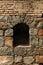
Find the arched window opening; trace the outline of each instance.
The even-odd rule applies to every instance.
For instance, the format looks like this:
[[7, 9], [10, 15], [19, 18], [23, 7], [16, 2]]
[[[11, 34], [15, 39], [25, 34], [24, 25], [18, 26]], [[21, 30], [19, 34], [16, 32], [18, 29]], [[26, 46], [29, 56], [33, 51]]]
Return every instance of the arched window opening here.
[[14, 47], [20, 45], [28, 45], [29, 41], [29, 26], [25, 23], [20, 23], [16, 24], [13, 28], [13, 45]]

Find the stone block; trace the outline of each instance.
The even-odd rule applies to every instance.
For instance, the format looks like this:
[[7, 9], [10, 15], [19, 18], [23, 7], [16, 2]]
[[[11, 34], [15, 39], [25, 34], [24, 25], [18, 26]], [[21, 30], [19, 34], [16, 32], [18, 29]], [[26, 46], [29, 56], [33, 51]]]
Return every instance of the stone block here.
[[30, 64], [34, 62], [34, 58], [31, 56], [27, 57], [24, 57], [23, 60], [25, 64]]
[[12, 65], [13, 63], [13, 56], [0, 56], [0, 65]]
[[43, 56], [39, 55], [41, 56], [37, 55], [36, 58], [36, 62], [39, 63], [43, 63]]
[[3, 32], [5, 31], [1, 30], [0, 31], [0, 36], [3, 36]]
[[32, 46], [34, 48], [38, 46], [38, 37], [34, 36], [30, 36], [30, 43]]
[[13, 29], [7, 29], [5, 32], [5, 36], [13, 36]]
[[22, 62], [22, 56], [15, 56], [14, 61], [15, 63]]
[[3, 56], [8, 55], [13, 55], [13, 48], [7, 47], [0, 47], [0, 55], [5, 55]]
[[43, 36], [39, 36], [39, 46], [43, 46]]
[[4, 44], [4, 37], [0, 37], [0, 46], [3, 46]]
[[33, 65], [40, 65], [37, 63], [33, 63]]
[[5, 37], [5, 45], [8, 46], [13, 47], [13, 38], [11, 37]]
[[19, 55], [20, 57], [20, 55], [24, 56], [26, 53], [26, 48], [20, 47], [15, 47], [14, 49], [14, 53], [15, 55]]
[[0, 20], [0, 28], [4, 26], [4, 22], [1, 22]]
[[43, 29], [39, 29], [38, 32], [38, 34], [39, 36], [43, 36]]
[[38, 29], [43, 29], [43, 19], [41, 22], [40, 20], [37, 26]]
[[33, 28], [30, 28], [29, 33], [31, 35], [37, 35], [37, 29]]

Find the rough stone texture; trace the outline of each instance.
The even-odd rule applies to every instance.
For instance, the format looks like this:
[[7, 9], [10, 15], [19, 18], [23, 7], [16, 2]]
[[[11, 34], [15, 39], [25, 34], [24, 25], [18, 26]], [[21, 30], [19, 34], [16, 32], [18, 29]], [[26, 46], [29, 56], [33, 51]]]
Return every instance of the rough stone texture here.
[[4, 22], [1, 22], [0, 20], [0, 28], [4, 26]]
[[38, 37], [34, 36], [30, 36], [30, 45], [31, 43], [34, 48], [38, 46]]
[[35, 63], [34, 63], [33, 65], [40, 65]]
[[0, 30], [0, 36], [3, 36], [3, 30]]
[[37, 35], [37, 29], [33, 28], [32, 27], [29, 31], [30, 35]]
[[43, 35], [43, 29], [39, 29], [38, 32], [39, 37], [41, 35]]
[[22, 55], [22, 56], [26, 54], [26, 48], [19, 47], [15, 47], [14, 50], [14, 54], [18, 55]]
[[13, 29], [7, 29], [5, 32], [5, 36], [13, 36]]
[[[41, 0], [0, 0], [0, 65], [29, 65], [27, 64], [32, 65], [39, 65], [40, 61], [42, 64], [43, 60], [43, 1]], [[27, 46], [28, 45], [24, 46], [18, 46], [13, 48], [13, 26], [17, 24], [17, 23], [21, 23], [20, 22], [26, 23], [29, 27], [29, 45]], [[39, 60], [38, 61], [38, 62], [35, 61]], [[38, 58], [37, 56], [38, 54]]]
[[22, 62], [22, 56], [15, 56], [14, 62], [16, 63], [21, 62]]
[[42, 21], [39, 22], [37, 26], [37, 28], [42, 29], [43, 29], [43, 18]]
[[43, 36], [40, 36], [39, 39], [39, 46], [43, 46]]
[[13, 55], [13, 48], [7, 47], [0, 47], [0, 55]]
[[5, 45], [11, 47], [13, 47], [13, 38], [11, 37], [5, 37]]
[[23, 60], [25, 64], [31, 64], [34, 60], [35, 59], [31, 56], [27, 57], [23, 57], [25, 58]]
[[4, 44], [4, 37], [0, 37], [0, 46], [3, 46]]
[[41, 63], [43, 63], [43, 56], [36, 56], [36, 62]]
[[[13, 56], [0, 56], [0, 65], [12, 65], [13, 63]], [[11, 62], [11, 60], [12, 60], [12, 61]]]

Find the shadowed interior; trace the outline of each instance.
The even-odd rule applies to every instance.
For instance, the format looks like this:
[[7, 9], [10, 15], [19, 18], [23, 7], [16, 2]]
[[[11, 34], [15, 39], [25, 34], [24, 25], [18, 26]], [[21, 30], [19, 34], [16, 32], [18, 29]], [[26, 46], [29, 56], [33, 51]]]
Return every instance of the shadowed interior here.
[[29, 28], [27, 24], [25, 23], [20, 23], [16, 24], [13, 28], [13, 46], [23, 45], [27, 45], [29, 42]]
[[43, 65], [43, 63], [38, 64], [41, 65]]

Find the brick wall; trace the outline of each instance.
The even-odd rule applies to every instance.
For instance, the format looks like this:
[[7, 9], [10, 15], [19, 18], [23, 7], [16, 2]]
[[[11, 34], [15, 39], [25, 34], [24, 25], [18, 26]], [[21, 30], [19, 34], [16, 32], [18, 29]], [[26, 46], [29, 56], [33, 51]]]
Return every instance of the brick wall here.
[[[29, 2], [29, 0], [25, 1], [27, 0], [23, 1], [23, 0], [22, 1], [18, 0], [7, 0], [9, 1], [5, 0], [6, 1], [2, 0], [3, 1], [0, 0], [0, 65], [40, 65], [38, 64], [43, 63], [43, 14], [42, 16], [43, 12], [43, 1], [41, 0], [32, 0], [34, 1], [30, 0]], [[13, 26], [14, 26], [18, 23], [20, 23], [21, 22], [26, 23], [29, 27], [29, 45], [27, 46], [18, 46], [13, 48], [13, 28], [12, 30]]]

